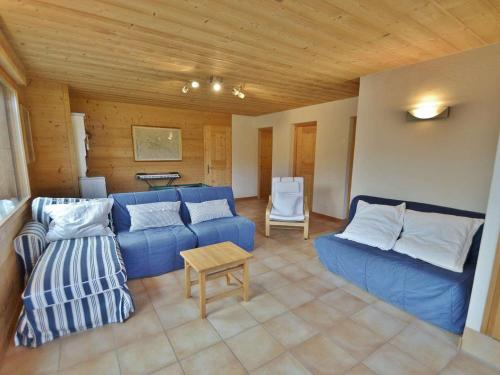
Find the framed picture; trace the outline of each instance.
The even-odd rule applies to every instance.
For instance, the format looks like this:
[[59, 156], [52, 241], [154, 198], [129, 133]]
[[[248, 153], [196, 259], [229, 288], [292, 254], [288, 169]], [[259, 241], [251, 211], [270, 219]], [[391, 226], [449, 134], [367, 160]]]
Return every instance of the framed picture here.
[[20, 105], [20, 113], [22, 130], [23, 134], [23, 138], [27, 163], [29, 164], [35, 161], [35, 153], [33, 145], [32, 133], [31, 130], [30, 117], [28, 109], [22, 105]]
[[133, 125], [132, 128], [132, 132], [134, 151], [134, 155], [135, 161], [177, 161], [182, 160], [182, 136], [181, 129], [175, 128], [169, 128]]

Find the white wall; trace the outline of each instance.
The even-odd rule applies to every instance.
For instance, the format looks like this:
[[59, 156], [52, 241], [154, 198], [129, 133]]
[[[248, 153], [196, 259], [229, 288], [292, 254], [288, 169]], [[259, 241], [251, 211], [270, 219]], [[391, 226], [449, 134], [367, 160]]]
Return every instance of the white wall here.
[[257, 196], [258, 154], [258, 135], [253, 125], [253, 117], [236, 115], [232, 115], [232, 182], [233, 192], [236, 198], [249, 197]]
[[[482, 212], [486, 209], [497, 140], [500, 126], [500, 44], [490, 46], [415, 65], [361, 77], [352, 191], [352, 195], [363, 194], [411, 200]], [[450, 117], [445, 120], [418, 122], [406, 122], [405, 111], [429, 96], [434, 96], [438, 101], [452, 106]]]
[[317, 134], [315, 164], [315, 174], [313, 211], [339, 218], [344, 218], [345, 177], [347, 158], [348, 137], [350, 118], [356, 116], [357, 106], [357, 97], [254, 117], [233, 116], [233, 187], [236, 196], [257, 196], [257, 152], [258, 146], [257, 129], [261, 127], [273, 127], [273, 176], [287, 176], [291, 175], [293, 165], [293, 126], [297, 123], [312, 121], [317, 121]]
[[471, 297], [469, 310], [467, 318], [466, 326], [477, 331], [480, 331], [489, 290], [490, 281], [492, 273], [500, 230], [500, 136], [498, 139], [495, 165], [491, 184], [486, 217], [479, 254]]

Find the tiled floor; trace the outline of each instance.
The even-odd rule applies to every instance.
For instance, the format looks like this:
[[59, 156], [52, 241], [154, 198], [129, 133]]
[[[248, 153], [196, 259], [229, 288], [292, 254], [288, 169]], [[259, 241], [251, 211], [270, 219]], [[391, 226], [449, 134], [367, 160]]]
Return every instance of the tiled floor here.
[[[127, 322], [73, 335], [35, 349], [10, 347], [4, 359], [0, 374], [235, 374], [447, 374], [493, 374], [497, 372], [457, 350], [458, 337], [435, 328], [377, 299], [324, 269], [316, 257], [311, 240], [303, 241], [300, 230], [272, 229], [270, 240], [263, 237], [265, 201], [238, 201], [239, 212], [257, 222], [256, 247], [251, 265], [251, 300], [245, 304], [238, 298], [229, 298], [208, 305], [208, 318], [200, 321], [195, 299], [185, 300], [182, 291], [183, 270], [153, 278], [129, 282], [138, 310]], [[312, 235], [337, 229], [341, 224], [313, 216], [311, 230]], [[208, 282], [208, 294], [225, 287], [223, 280]]]

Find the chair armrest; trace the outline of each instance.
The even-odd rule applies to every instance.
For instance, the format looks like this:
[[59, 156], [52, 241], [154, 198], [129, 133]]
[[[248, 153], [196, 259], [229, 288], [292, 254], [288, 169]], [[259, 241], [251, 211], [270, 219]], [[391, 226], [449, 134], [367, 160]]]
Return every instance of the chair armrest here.
[[304, 195], [304, 215], [306, 220], [308, 220], [309, 219], [310, 213], [308, 201], [307, 196]]
[[269, 199], [266, 209], [266, 218], [269, 218], [272, 208], [272, 197], [270, 194]]
[[21, 262], [24, 269], [24, 276], [26, 280], [29, 277], [39, 258], [44, 252], [47, 245], [46, 237], [47, 231], [44, 225], [37, 221], [29, 221], [24, 226], [19, 234], [14, 240], [14, 249]]

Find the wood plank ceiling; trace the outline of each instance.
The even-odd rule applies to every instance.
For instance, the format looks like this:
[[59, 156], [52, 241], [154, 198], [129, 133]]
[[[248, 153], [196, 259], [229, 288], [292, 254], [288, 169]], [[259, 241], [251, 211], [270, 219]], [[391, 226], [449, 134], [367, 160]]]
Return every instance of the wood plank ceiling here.
[[[70, 85], [72, 95], [101, 99], [241, 114], [256, 115], [355, 96], [358, 92], [359, 77], [374, 72], [436, 58], [500, 41], [500, 4], [498, 0], [286, 0], [208, 0], [164, 1], [142, 0], [83, 0], [27, 1], [1, 0], [0, 5], [2, 26], [27, 69], [28, 76], [53, 79]], [[207, 89], [206, 79], [211, 75], [223, 76], [225, 85], [223, 92], [216, 94]], [[200, 80], [203, 87], [186, 95], [181, 93], [182, 84], [191, 79]], [[243, 84], [247, 96], [243, 101], [231, 95], [231, 86]]]

